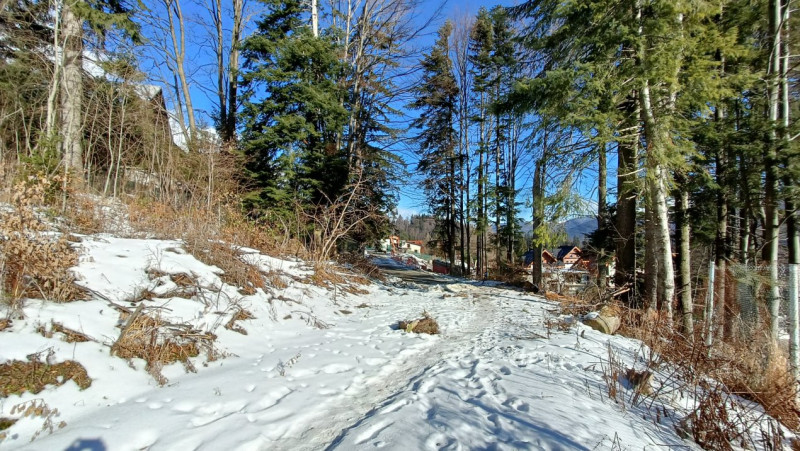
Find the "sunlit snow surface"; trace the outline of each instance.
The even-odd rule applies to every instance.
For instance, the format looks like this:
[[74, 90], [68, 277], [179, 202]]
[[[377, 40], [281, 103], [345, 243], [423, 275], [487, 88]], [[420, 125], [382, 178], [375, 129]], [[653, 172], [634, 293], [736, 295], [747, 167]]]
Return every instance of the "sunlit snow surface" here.
[[[92, 301], [63, 304], [27, 300], [24, 320], [15, 320], [12, 329], [0, 333], [0, 362], [53, 348], [56, 361], [73, 359], [83, 363], [93, 381], [89, 389], [81, 391], [74, 383], [0, 400], [0, 416], [9, 417], [13, 406], [38, 398], [61, 413], [53, 422], [65, 421], [67, 426], [29, 439], [44, 426], [41, 417], [23, 418], [9, 430], [1, 449], [181, 450], [350, 449], [638, 449], [697, 448], [675, 434], [673, 410], [682, 400], [666, 395], [655, 404], [665, 403], [667, 415], [654, 416], [654, 410], [611, 401], [603, 376], [610, 350], [629, 367], [644, 368], [641, 345], [632, 340], [600, 334], [578, 323], [567, 332], [554, 328], [548, 333], [545, 320], [558, 318], [554, 304], [507, 288], [466, 283], [430, 286], [391, 282], [364, 287], [370, 293], [359, 295], [303, 284], [302, 279], [312, 271], [301, 262], [270, 257], [245, 249], [247, 260], [278, 273], [289, 287], [246, 296], [220, 280], [220, 269], [203, 264], [185, 251], [181, 242], [89, 236], [80, 245], [82, 256], [76, 272], [82, 285], [93, 290]], [[192, 275], [200, 291], [191, 299], [159, 297], [145, 305], [160, 306], [163, 318], [218, 335], [217, 347], [226, 357], [208, 363], [204, 354], [192, 360], [198, 372], [187, 372], [182, 364], [169, 365], [163, 372], [169, 382], [161, 387], [145, 370], [143, 360], [129, 362], [109, 355], [110, 346], [119, 334], [119, 313], [110, 303], [126, 306], [143, 288], [166, 296], [172, 287], [168, 276], [150, 277], [147, 270]], [[425, 310], [440, 323], [440, 336], [417, 335], [396, 330], [397, 320], [419, 318]], [[94, 341], [73, 344], [40, 335], [36, 329], [53, 321], [90, 336]], [[223, 328], [237, 306], [247, 308], [256, 318], [240, 322], [247, 336]]]

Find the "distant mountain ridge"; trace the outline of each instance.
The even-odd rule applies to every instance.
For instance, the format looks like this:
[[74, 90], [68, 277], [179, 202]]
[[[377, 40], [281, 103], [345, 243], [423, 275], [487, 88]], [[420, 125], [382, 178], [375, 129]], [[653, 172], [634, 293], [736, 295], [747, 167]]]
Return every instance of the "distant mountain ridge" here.
[[[432, 238], [435, 222], [432, 217], [424, 215], [416, 215], [406, 219], [400, 216], [395, 222], [395, 227], [396, 233], [404, 239], [429, 241]], [[584, 216], [579, 216], [557, 224], [555, 226], [564, 228], [567, 238], [565, 244], [581, 245], [586, 236], [596, 230], [597, 226], [597, 221], [594, 216], [586, 215]], [[530, 221], [521, 222], [521, 229], [523, 233], [530, 234], [532, 229]], [[494, 231], [494, 225], [490, 225], [492, 231]]]
[[[594, 232], [597, 228], [597, 220], [594, 216], [590, 216], [579, 216], [560, 223], [555, 224], [554, 226], [559, 228], [563, 227], [567, 237], [566, 243], [580, 246], [588, 234]], [[522, 226], [523, 233], [528, 234], [532, 232], [532, 226], [530, 222], [525, 222]]]
[[589, 234], [593, 232], [597, 229], [597, 219], [592, 216], [581, 216], [583, 217], [578, 217], [568, 220], [563, 223], [569, 241], [576, 245], [580, 245], [586, 237]]

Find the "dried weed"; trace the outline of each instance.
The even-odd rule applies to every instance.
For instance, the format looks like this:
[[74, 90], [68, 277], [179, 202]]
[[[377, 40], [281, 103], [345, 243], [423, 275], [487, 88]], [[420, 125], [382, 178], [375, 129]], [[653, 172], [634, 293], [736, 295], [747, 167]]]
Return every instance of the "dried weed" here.
[[12, 394], [21, 394], [27, 392], [35, 394], [40, 392], [48, 385], [60, 386], [72, 379], [82, 390], [88, 388], [92, 382], [83, 366], [78, 362], [69, 360], [64, 362], [51, 364], [41, 358], [41, 353], [28, 355], [28, 361], [13, 360], [0, 365], [0, 397], [7, 397]]
[[33, 177], [14, 186], [11, 200], [12, 210], [0, 213], [0, 276], [4, 293], [12, 307], [18, 308], [20, 300], [26, 297], [38, 297], [58, 302], [66, 302], [85, 298], [85, 291], [74, 283], [75, 279], [69, 269], [77, 264], [77, 254], [64, 236], [56, 237], [48, 233], [48, 227], [39, 219], [34, 207], [42, 204], [47, 189], [52, 181], [42, 177]]
[[235, 323], [238, 321], [243, 321], [253, 319], [255, 318], [252, 313], [245, 309], [239, 308], [229, 321], [225, 324], [225, 328], [239, 333], [243, 335], [248, 335], [247, 331], [240, 325]]
[[89, 337], [82, 333], [65, 327], [58, 322], [52, 321], [49, 328], [44, 325], [40, 325], [37, 330], [41, 335], [47, 338], [52, 338], [57, 333], [62, 334], [61, 340], [68, 343], [85, 342], [92, 341]]
[[415, 332], [413, 333], [438, 334], [439, 332], [439, 326], [435, 319], [431, 317], [428, 312], [423, 312], [422, 318], [414, 320], [402, 320], [398, 322], [398, 329], [406, 331], [408, 333]]
[[194, 367], [189, 359], [199, 355], [201, 348], [207, 349], [209, 360], [216, 359], [216, 352], [213, 347], [213, 343], [216, 338], [215, 334], [207, 333], [192, 329], [185, 325], [171, 324], [161, 319], [159, 314], [152, 316], [142, 313], [138, 310], [131, 314], [122, 313], [122, 320], [127, 320], [119, 338], [112, 347], [112, 353], [124, 359], [139, 358], [146, 361], [146, 370], [162, 385], [168, 382], [161, 372], [162, 366], [176, 362], [182, 362], [188, 371], [194, 371]]

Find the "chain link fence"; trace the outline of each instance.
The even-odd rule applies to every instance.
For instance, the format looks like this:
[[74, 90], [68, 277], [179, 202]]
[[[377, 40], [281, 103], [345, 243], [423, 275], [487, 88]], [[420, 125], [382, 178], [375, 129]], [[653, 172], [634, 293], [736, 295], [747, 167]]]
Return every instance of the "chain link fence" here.
[[[768, 306], [771, 286], [768, 266], [733, 263], [729, 265], [726, 277], [726, 289], [732, 289], [735, 294], [735, 306], [739, 327], [739, 332], [745, 336], [749, 337], [769, 322]], [[788, 286], [789, 274], [789, 265], [778, 265], [778, 289], [780, 301], [779, 318], [779, 330], [783, 333], [788, 332], [789, 294]]]

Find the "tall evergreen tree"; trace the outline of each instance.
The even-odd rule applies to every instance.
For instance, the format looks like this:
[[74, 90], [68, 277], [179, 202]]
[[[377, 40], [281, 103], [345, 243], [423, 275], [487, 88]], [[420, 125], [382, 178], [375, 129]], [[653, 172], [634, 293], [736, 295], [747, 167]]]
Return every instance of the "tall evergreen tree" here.
[[422, 78], [415, 92], [415, 98], [410, 106], [420, 112], [419, 117], [413, 121], [413, 127], [420, 130], [416, 138], [420, 160], [417, 169], [424, 174], [424, 188], [431, 210], [437, 221], [437, 230], [440, 246], [450, 261], [452, 271], [455, 265], [456, 232], [457, 224], [456, 210], [458, 181], [456, 169], [457, 164], [455, 151], [457, 143], [456, 121], [458, 93], [458, 88], [449, 54], [450, 47], [449, 40], [453, 25], [448, 21], [438, 30], [438, 37], [433, 47], [420, 63], [423, 71]]
[[482, 7], [478, 13], [471, 32], [470, 59], [472, 70], [473, 85], [472, 91], [476, 97], [475, 102], [476, 110], [472, 119], [478, 127], [476, 152], [478, 157], [478, 163], [476, 167], [477, 186], [476, 207], [477, 260], [477, 273], [482, 276], [486, 273], [488, 266], [487, 258], [488, 254], [487, 238], [488, 226], [488, 166], [489, 137], [491, 125], [489, 119], [491, 52], [493, 44], [493, 30], [491, 18], [487, 9]]
[[[567, 123], [576, 125], [587, 135], [613, 139], [619, 142], [620, 151], [627, 150], [628, 137], [641, 132], [645, 209], [647, 213], [646, 230], [650, 237], [646, 241], [646, 281], [652, 282], [648, 306], [671, 310], [675, 286], [667, 202], [673, 172], [681, 169], [693, 145], [688, 140], [688, 122], [708, 113], [708, 104], [717, 100], [724, 91], [724, 82], [714, 70], [720, 64], [714, 53], [720, 41], [711, 39], [712, 19], [721, 11], [722, 5], [706, 3], [698, 4], [657, 0], [616, 2], [601, 1], [581, 4], [556, 0], [537, 0], [527, 2], [513, 10], [535, 20], [525, 34], [530, 48], [539, 55], [543, 70], [542, 77], [521, 84], [517, 94], [534, 107], [557, 107], [550, 110]], [[630, 165], [633, 154], [622, 151], [620, 161], [635, 171]], [[630, 111], [638, 112], [639, 117], [630, 122]], [[614, 108], [632, 101], [632, 108]]]
[[315, 37], [302, 18], [304, 8], [300, 0], [264, 0], [268, 10], [257, 24], [257, 32], [245, 40], [243, 48], [245, 63], [243, 82], [249, 96], [244, 105], [241, 118], [243, 124], [242, 147], [247, 160], [247, 168], [255, 189], [250, 198], [250, 206], [287, 212], [297, 206], [321, 205], [337, 196], [348, 181], [347, 158], [337, 144], [337, 138], [342, 132], [347, 116], [342, 100], [344, 94], [337, 82], [343, 69], [336, 46], [330, 36]]

